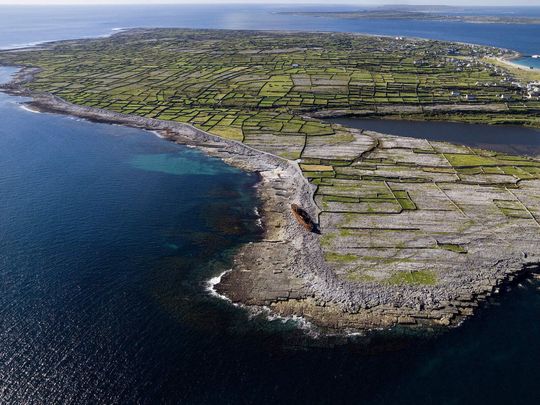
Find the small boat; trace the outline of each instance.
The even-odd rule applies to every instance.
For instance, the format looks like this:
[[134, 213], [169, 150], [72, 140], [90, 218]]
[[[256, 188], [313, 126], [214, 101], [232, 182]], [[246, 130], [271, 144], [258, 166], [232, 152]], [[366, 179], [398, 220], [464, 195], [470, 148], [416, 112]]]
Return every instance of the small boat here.
[[291, 204], [291, 210], [296, 220], [306, 229], [311, 232], [319, 233], [318, 225], [314, 222], [306, 211], [296, 204]]
[[539, 59], [540, 57], [540, 55], [532, 55], [531, 57], [534, 59]]

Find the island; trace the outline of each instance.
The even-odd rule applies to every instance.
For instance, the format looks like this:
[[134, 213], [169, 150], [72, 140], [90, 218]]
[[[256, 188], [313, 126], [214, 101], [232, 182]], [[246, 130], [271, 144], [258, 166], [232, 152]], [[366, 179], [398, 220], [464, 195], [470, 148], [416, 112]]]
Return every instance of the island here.
[[540, 24], [540, 18], [534, 17], [509, 16], [493, 15], [471, 15], [455, 13], [457, 8], [448, 7], [410, 6], [390, 6], [385, 6], [352, 11], [287, 11], [279, 12], [279, 14], [324, 18], [331, 18], [351, 20], [401, 20], [454, 22], [488, 24], [510, 24], [533, 25]]
[[215, 289], [222, 296], [253, 311], [263, 308], [281, 316], [299, 316], [324, 333], [348, 333], [383, 327], [431, 328], [457, 325], [474, 314], [479, 305], [511, 283], [540, 271], [540, 159], [506, 154], [442, 142], [394, 136], [328, 123], [324, 118], [348, 115], [497, 124], [518, 124], [540, 128], [540, 104], [536, 72], [521, 72], [505, 62], [514, 52], [483, 46], [414, 39], [344, 34], [171, 29], [133, 29], [105, 38], [53, 42], [35, 48], [0, 52], [0, 64], [22, 67], [16, 79], [2, 88], [7, 92], [32, 97], [29, 108], [75, 115], [86, 119], [133, 126], [155, 131], [172, 141], [194, 146], [231, 164], [262, 175], [258, 188], [264, 233], [262, 238], [238, 249], [230, 270], [221, 275]]

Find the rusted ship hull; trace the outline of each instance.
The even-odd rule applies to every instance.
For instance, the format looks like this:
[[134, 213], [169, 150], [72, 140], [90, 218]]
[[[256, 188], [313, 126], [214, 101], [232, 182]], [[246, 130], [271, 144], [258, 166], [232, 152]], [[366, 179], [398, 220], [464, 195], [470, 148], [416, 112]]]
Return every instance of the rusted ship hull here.
[[318, 233], [318, 227], [316, 223], [312, 220], [308, 213], [296, 204], [291, 204], [291, 210], [297, 222], [310, 232]]

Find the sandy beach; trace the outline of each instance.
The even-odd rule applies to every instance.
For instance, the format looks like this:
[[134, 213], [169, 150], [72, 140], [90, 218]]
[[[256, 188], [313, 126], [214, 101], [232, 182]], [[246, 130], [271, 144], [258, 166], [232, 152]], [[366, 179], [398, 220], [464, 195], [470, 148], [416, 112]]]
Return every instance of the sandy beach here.
[[516, 68], [521, 70], [528, 71], [539, 72], [540, 74], [540, 69], [538, 68], [532, 68], [528, 66], [514, 62], [514, 60], [518, 59], [522, 56], [520, 55], [515, 57], [509, 58], [496, 58], [496, 60], [510, 67]]

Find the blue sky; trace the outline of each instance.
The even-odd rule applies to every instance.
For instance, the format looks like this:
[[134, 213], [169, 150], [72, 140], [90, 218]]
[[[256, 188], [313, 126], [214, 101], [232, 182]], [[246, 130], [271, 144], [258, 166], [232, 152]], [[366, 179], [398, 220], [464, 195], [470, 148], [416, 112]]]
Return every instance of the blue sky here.
[[[80, 5], [89, 4], [126, 4], [135, 3], [148, 5], [153, 4], [172, 3], [185, 4], [218, 3], [222, 4], [231, 3], [272, 4], [286, 4], [289, 6], [296, 4], [308, 4], [319, 3], [329, 5], [329, 1], [317, 0], [212, 0], [0, 0], [0, 4], [14, 4], [18, 5], [27, 4], [38, 4], [42, 5], [57, 4], [76, 4]], [[336, 4], [345, 4], [362, 6], [368, 4], [372, 5], [393, 4], [442, 4], [458, 6], [472, 5], [489, 6], [540, 6], [540, 0], [338, 0], [331, 3]]]

